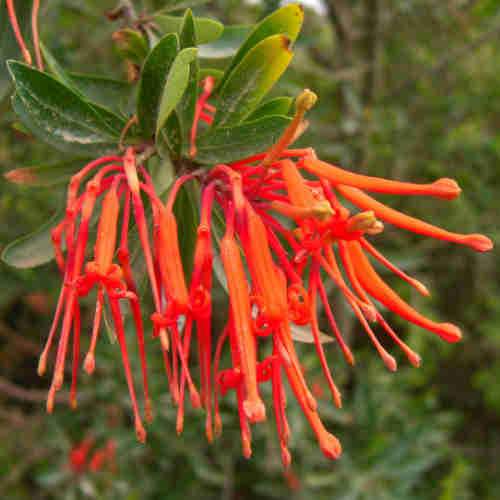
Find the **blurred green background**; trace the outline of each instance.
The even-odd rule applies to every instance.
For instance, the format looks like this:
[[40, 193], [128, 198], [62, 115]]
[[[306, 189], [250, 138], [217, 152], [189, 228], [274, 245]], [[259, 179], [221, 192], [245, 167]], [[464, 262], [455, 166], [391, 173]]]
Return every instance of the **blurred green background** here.
[[[406, 340], [424, 358], [420, 369], [411, 368], [398, 353], [400, 368], [396, 374], [388, 373], [347, 309], [332, 289], [332, 300], [342, 328], [357, 354], [357, 367], [348, 367], [331, 344], [326, 353], [343, 393], [345, 408], [337, 411], [328, 400], [313, 346], [302, 344], [299, 352], [320, 400], [320, 411], [328, 427], [341, 439], [345, 453], [337, 463], [324, 459], [295, 402], [289, 401], [293, 462], [291, 472], [283, 474], [273, 420], [255, 428], [254, 454], [251, 460], [242, 459], [234, 399], [227, 397], [223, 406], [224, 435], [212, 446], [204, 441], [202, 416], [188, 409], [184, 435], [176, 437], [175, 419], [156, 346], [148, 346], [156, 417], [145, 445], [137, 444], [130, 421], [129, 404], [117, 346], [103, 336], [97, 350], [97, 371], [92, 378], [82, 375], [78, 412], [72, 412], [63, 402], [49, 418], [43, 410], [48, 381], [36, 377], [37, 356], [47, 333], [59, 287], [59, 277], [54, 263], [30, 270], [17, 270], [0, 263], [0, 498], [13, 499], [71, 498], [136, 499], [218, 498], [223, 499], [419, 499], [459, 500], [500, 498], [500, 292], [497, 250], [485, 255], [388, 228], [376, 243], [400, 266], [414, 274], [431, 288], [431, 299], [420, 298], [397, 280], [390, 281], [407, 300], [428, 315], [460, 325], [465, 333], [462, 343], [448, 346], [430, 333], [388, 316]], [[321, 0], [307, 3], [305, 24], [292, 65], [280, 85], [280, 92], [294, 97], [304, 86], [315, 90], [321, 99], [310, 115], [311, 127], [300, 142], [314, 146], [321, 157], [362, 173], [423, 182], [442, 176], [455, 177], [465, 192], [457, 201], [391, 198], [392, 205], [457, 232], [484, 232], [497, 241], [499, 232], [500, 134], [500, 2], [496, 0]], [[41, 31], [43, 40], [66, 68], [126, 79], [125, 69], [111, 45], [111, 35], [121, 24], [107, 20], [103, 13], [114, 6], [113, 0], [50, 0], [42, 2]], [[34, 230], [58, 210], [65, 186], [25, 188], [0, 178], [0, 249], [13, 239]], [[0, 166], [1, 170], [58, 160], [58, 154], [13, 128], [14, 119], [7, 96], [0, 103]], [[233, 24], [253, 23], [278, 6], [278, 1], [219, 0], [196, 7], [195, 12]], [[87, 436], [95, 438], [95, 450], [112, 438], [117, 448], [115, 463], [97, 472], [73, 473], [68, 465], [70, 451]], [[139, 12], [161, 5], [160, 1], [135, 2]], [[88, 326], [93, 310], [90, 301], [83, 324]]]

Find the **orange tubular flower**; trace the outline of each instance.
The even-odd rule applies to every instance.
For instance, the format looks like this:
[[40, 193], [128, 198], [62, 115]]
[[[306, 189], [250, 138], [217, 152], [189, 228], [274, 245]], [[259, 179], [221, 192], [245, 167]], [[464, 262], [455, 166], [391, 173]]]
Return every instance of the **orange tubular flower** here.
[[159, 261], [159, 265], [164, 287], [168, 298], [173, 308], [179, 313], [186, 312], [189, 302], [187, 286], [186, 285], [178, 241], [178, 232], [176, 219], [172, 211], [165, 208], [160, 209], [159, 228], [159, 247], [161, 254]]
[[402, 317], [422, 327], [439, 335], [445, 340], [449, 342], [456, 342], [463, 338], [459, 328], [454, 325], [447, 323], [436, 323], [424, 317], [403, 301], [380, 277], [373, 268], [367, 258], [364, 254], [360, 245], [355, 242], [346, 242], [349, 254], [352, 259], [357, 278], [358, 278], [362, 287], [374, 298], [391, 310]]
[[490, 239], [483, 235], [477, 234], [473, 234], [467, 235], [450, 232], [406, 215], [383, 204], [375, 200], [358, 189], [338, 184], [337, 189], [341, 195], [363, 210], [373, 210], [376, 216], [385, 221], [407, 230], [420, 234], [438, 239], [444, 240], [465, 245], [470, 247], [477, 251], [482, 252], [490, 251], [493, 245]]
[[238, 363], [241, 367], [242, 379], [245, 390], [243, 405], [244, 412], [250, 422], [256, 422], [263, 421], [266, 416], [265, 407], [259, 395], [257, 386], [256, 357], [255, 341], [252, 329], [250, 299], [244, 270], [239, 248], [229, 227], [221, 242], [220, 248], [222, 260], [227, 279], [231, 306], [231, 338], [233, 336]]
[[241, 233], [243, 237], [243, 244], [253, 281], [258, 295], [262, 300], [263, 305], [262, 318], [263, 322], [269, 321], [272, 322], [286, 320], [286, 289], [284, 281], [280, 277], [272, 257], [265, 227], [261, 219], [248, 203], [246, 206], [246, 230]]
[[461, 189], [454, 180], [446, 178], [440, 179], [430, 184], [420, 184], [400, 182], [379, 178], [366, 176], [353, 173], [314, 158], [306, 158], [299, 164], [306, 169], [317, 176], [328, 180], [335, 185], [341, 184], [373, 192], [404, 195], [422, 195], [431, 196], [444, 199], [453, 199], [460, 195]]

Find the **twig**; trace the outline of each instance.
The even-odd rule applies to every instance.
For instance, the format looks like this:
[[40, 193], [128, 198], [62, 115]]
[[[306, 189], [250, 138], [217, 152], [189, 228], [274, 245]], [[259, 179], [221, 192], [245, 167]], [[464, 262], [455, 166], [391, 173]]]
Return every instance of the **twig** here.
[[36, 343], [29, 339], [25, 338], [19, 334], [14, 330], [7, 325], [2, 321], [0, 321], [0, 336], [4, 337], [9, 342], [15, 343], [20, 349], [26, 353], [31, 355], [38, 356], [40, 350], [40, 346]]
[[[13, 383], [4, 377], [0, 375], [0, 391], [9, 397], [25, 402], [39, 403], [45, 401], [47, 397], [47, 391], [36, 389], [26, 389]], [[60, 391], [57, 395], [56, 402], [63, 402], [68, 400], [68, 393]]]

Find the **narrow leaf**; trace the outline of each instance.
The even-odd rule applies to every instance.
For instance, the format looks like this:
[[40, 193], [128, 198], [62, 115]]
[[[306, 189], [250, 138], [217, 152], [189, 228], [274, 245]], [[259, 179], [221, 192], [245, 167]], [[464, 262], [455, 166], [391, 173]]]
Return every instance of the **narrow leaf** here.
[[256, 25], [236, 54], [232, 60], [221, 83], [223, 85], [237, 66], [255, 46], [263, 40], [274, 35], [283, 34], [289, 39], [291, 44], [294, 43], [301, 29], [304, 15], [302, 6], [298, 4], [289, 4], [272, 13]]
[[271, 115], [281, 115], [285, 116], [289, 113], [293, 100], [292, 98], [288, 97], [277, 97], [266, 102], [261, 105], [253, 112], [249, 115], [246, 121], [253, 121]]
[[231, 74], [220, 90], [218, 98], [217, 111], [214, 122], [214, 126], [227, 126], [239, 123], [247, 117], [257, 106], [263, 97], [267, 94], [283, 73], [292, 59], [292, 53], [289, 47], [289, 39], [282, 35], [274, 35], [262, 41], [252, 49], [248, 53]]
[[199, 193], [191, 183], [182, 187], [177, 196], [174, 206], [174, 210], [178, 223], [178, 235], [184, 271], [189, 279], [192, 271], [194, 253], [196, 244], [198, 220]]
[[138, 94], [137, 114], [140, 126], [145, 136], [150, 137], [155, 133], [160, 105], [170, 69], [174, 61], [179, 49], [179, 42], [177, 34], [168, 34], [160, 40], [156, 46], [154, 47], [145, 61], [142, 71]]
[[284, 116], [272, 116], [251, 122], [247, 122], [243, 124], [233, 127], [224, 127], [212, 130], [198, 139], [196, 161], [201, 163], [212, 164], [223, 162], [230, 162], [266, 150], [274, 144], [283, 132], [292, 119]]
[[81, 95], [80, 91], [76, 87], [70, 76], [67, 73], [62, 67], [57, 60], [45, 45], [42, 42], [40, 45], [43, 57], [46, 63], [48, 69], [54, 76], [58, 80], [67, 87], [74, 91], [76, 93]]
[[73, 83], [82, 94], [92, 102], [116, 112], [127, 115], [130, 114], [133, 88], [129, 83], [100, 76], [75, 73], [68, 73]]
[[182, 137], [181, 128], [177, 112], [173, 111], [169, 116], [164, 126], [156, 138], [156, 146], [160, 156], [164, 158], [170, 157], [174, 158], [178, 158], [181, 156], [182, 144]]
[[48, 262], [53, 259], [54, 255], [51, 239], [51, 229], [55, 226], [57, 221], [61, 218], [61, 212], [58, 212], [47, 222], [35, 231], [14, 241], [5, 247], [1, 256], [2, 260], [8, 265], [19, 268], [30, 268], [39, 266]]
[[[291, 323], [290, 325], [291, 335], [294, 340], [299, 342], [311, 344], [315, 342], [313, 333], [310, 326], [301, 326]], [[334, 341], [333, 337], [330, 336], [320, 331], [319, 334], [320, 343], [324, 344], [326, 343], [330, 343]]]
[[48, 49], [45, 45], [41, 44], [42, 52], [47, 65], [47, 69], [53, 74], [55, 78], [82, 98], [88, 101], [97, 112], [102, 115], [105, 121], [108, 119], [106, 111], [113, 113], [128, 114], [126, 111], [131, 97], [131, 87], [128, 83], [90, 75], [81, 75], [67, 72]]
[[[209, 18], [195, 17], [194, 20], [194, 28], [196, 36], [196, 40], [198, 45], [210, 43], [218, 39], [222, 34], [224, 30], [224, 26], [218, 21]], [[164, 34], [174, 32], [180, 34], [182, 29], [183, 22], [183, 18], [181, 17], [165, 15], [158, 15], [154, 17], [154, 22]]]
[[9, 61], [8, 66], [16, 87], [16, 94], [13, 99], [13, 107], [22, 122], [35, 136], [61, 150], [86, 156], [105, 153], [116, 150], [119, 134], [124, 125], [124, 121], [103, 108], [91, 105], [70, 89], [52, 77], [21, 63], [14, 61]]
[[156, 126], [157, 134], [166, 122], [170, 114], [175, 108], [181, 99], [185, 91], [189, 81], [190, 67], [190, 63], [195, 59], [197, 52], [197, 48], [186, 48], [179, 52], [170, 69], [161, 98]]
[[[189, 76], [185, 91], [177, 107], [177, 111], [181, 134], [181, 152], [186, 154], [189, 148], [190, 138], [190, 133], [195, 113], [196, 103], [198, 95], [198, 84], [199, 66], [196, 58], [189, 63]], [[195, 20], [190, 9], [185, 12], [181, 29], [180, 38], [181, 49], [186, 49], [196, 47], [198, 42], [195, 24]]]

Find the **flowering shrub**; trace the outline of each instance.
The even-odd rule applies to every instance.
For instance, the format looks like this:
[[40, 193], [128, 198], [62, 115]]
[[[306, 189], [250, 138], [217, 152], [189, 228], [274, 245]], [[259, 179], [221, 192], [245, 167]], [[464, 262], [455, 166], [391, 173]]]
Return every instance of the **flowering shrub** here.
[[[145, 422], [153, 418], [145, 350], [149, 327], [164, 365], [173, 404], [177, 406], [177, 433], [183, 430], [186, 389], [192, 406], [206, 411], [205, 436], [211, 442], [222, 430], [219, 401], [230, 390], [236, 394], [244, 457], [251, 457], [251, 426], [268, 418], [259, 385], [270, 381], [274, 416], [284, 466], [291, 464], [285, 383], [286, 379], [325, 456], [335, 459], [341, 455], [340, 441], [324, 427], [294, 344], [299, 340], [313, 341], [335, 406], [343, 404], [326, 359], [324, 345], [334, 339], [349, 364], [355, 364], [354, 355], [338, 328], [325, 285], [329, 280], [340, 290], [388, 370], [396, 371], [396, 361], [378, 339], [373, 327], [377, 324], [416, 367], [421, 358], [399, 337], [377, 309], [376, 303], [451, 343], [461, 339], [460, 328], [450, 323], [437, 323], [413, 309], [379, 276], [370, 259], [376, 260], [425, 296], [428, 288], [392, 264], [369, 242], [384, 231], [384, 222], [421, 235], [461, 244], [480, 252], [491, 250], [493, 244], [485, 235], [453, 233], [402, 213], [372, 198], [371, 193], [455, 199], [461, 192], [456, 182], [446, 178], [424, 185], [364, 176], [321, 161], [311, 148], [294, 148], [294, 144], [309, 125], [304, 115], [316, 104], [317, 96], [307, 89], [295, 97], [264, 99], [292, 60], [294, 43], [302, 26], [303, 10], [294, 3], [275, 11], [252, 29], [223, 72], [207, 66], [196, 46], [216, 40], [225, 29], [216, 22], [197, 18], [188, 9], [182, 18], [159, 15], [137, 17], [133, 28], [120, 29], [112, 36], [128, 66], [134, 96], [124, 109], [119, 102], [95, 102], [84, 84], [85, 76], [68, 74], [38, 41], [37, 21], [38, 1], [33, 4], [32, 36], [37, 70], [31, 66], [31, 57], [18, 24], [13, 2], [7, 2], [9, 16], [25, 62], [9, 61], [8, 66], [15, 88], [12, 105], [23, 125], [37, 137], [60, 150], [85, 158], [71, 173], [64, 216], [51, 230], [55, 259], [63, 280], [53, 323], [37, 369], [43, 376], [52, 352], [56, 353], [46, 409], [52, 413], [57, 392], [63, 387], [68, 350], [72, 350], [70, 404], [76, 408], [78, 377], [81, 365], [89, 375], [95, 370], [97, 342], [103, 318], [110, 314], [120, 350], [138, 439], [144, 442], [146, 433], [130, 364], [125, 325], [125, 302], [131, 313], [141, 365]], [[25, 238], [4, 249], [4, 261], [24, 268], [41, 262], [32, 239]], [[152, 314], [146, 320], [147, 302], [141, 294], [128, 232], [136, 232], [152, 298]], [[96, 290], [94, 321], [85, 357], [81, 356], [80, 301]], [[191, 193], [199, 215], [196, 229], [186, 227], [176, 208], [181, 191]], [[213, 321], [215, 286], [227, 290], [229, 310], [224, 326], [217, 328]], [[49, 173], [31, 168], [9, 171], [8, 179], [27, 184]], [[159, 159], [171, 178], [166, 197], [150, 166]], [[333, 337], [319, 331], [318, 304], [324, 308]], [[232, 366], [220, 366], [224, 348], [230, 351]], [[180, 244], [183, 231], [191, 231], [189, 248]], [[110, 16], [131, 16], [131, 12], [123, 8]], [[193, 337], [196, 341], [197, 361], [192, 360]], [[200, 376], [190, 373], [195, 365]]]

